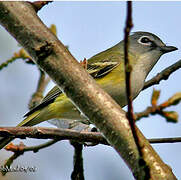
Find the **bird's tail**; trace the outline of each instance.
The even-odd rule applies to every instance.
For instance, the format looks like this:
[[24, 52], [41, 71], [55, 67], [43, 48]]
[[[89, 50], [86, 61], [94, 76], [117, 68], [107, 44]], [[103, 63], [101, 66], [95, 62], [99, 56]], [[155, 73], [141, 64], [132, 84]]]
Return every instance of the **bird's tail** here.
[[[40, 111], [37, 111], [33, 113], [26, 118], [20, 123], [16, 126], [18, 127], [25, 126], [31, 126], [35, 124], [34, 121], [38, 115], [39, 115]], [[3, 148], [13, 140], [16, 138], [12, 137], [0, 137], [0, 150]]]

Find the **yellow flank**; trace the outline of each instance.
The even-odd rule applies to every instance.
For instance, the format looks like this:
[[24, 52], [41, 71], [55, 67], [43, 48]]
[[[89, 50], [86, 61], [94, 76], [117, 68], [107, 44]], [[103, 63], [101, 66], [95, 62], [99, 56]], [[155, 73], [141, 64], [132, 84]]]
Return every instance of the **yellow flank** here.
[[[122, 63], [119, 64], [119, 65], [105, 76], [101, 78], [97, 78], [96, 81], [103, 89], [105, 85], [106, 86], [107, 86], [112, 89], [113, 87], [114, 89], [115, 85], [117, 85], [121, 83], [123, 80], [124, 82], [124, 71], [123, 73], [124, 69]], [[111, 86], [112, 85], [114, 86]]]
[[52, 115], [53, 118], [68, 119], [73, 120], [77, 120], [81, 119], [80, 114], [80, 113], [75, 107], [70, 100], [66, 95], [62, 93], [61, 95], [57, 97], [53, 103], [49, 105], [49, 110]]

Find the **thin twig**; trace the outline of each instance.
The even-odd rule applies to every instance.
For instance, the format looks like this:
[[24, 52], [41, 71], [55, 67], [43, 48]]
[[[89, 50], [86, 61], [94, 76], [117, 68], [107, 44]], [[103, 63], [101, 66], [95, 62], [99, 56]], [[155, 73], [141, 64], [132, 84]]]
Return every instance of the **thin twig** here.
[[6, 67], [11, 63], [15, 62], [17, 59], [21, 59], [26, 60], [26, 62], [30, 63], [30, 61], [32, 65], [33, 64], [33, 60], [32, 62], [31, 58], [22, 47], [17, 53], [16, 51], [12, 57], [1, 64], [0, 65], [0, 70], [1, 70], [5, 67]]
[[181, 68], [181, 60], [179, 60], [179, 61], [168, 67], [159, 73], [154, 77], [146, 82], [143, 89], [144, 90], [148, 88], [153, 85], [158, 84], [159, 84], [161, 80], [167, 80], [171, 74], [180, 68]]
[[129, 61], [129, 56], [128, 52], [129, 44], [129, 34], [133, 26], [132, 21], [132, 3], [133, 2], [129, 1], [127, 3], [127, 15], [125, 31], [124, 44], [124, 58], [125, 68], [126, 86], [126, 90], [128, 106], [128, 110], [127, 115], [132, 132], [135, 140], [137, 143], [137, 137], [135, 129], [135, 124], [133, 112], [132, 100], [131, 93], [131, 75], [132, 67]]
[[[10, 167], [14, 160], [15, 160], [20, 156], [24, 154], [24, 152], [33, 151], [35, 153], [42, 149], [52, 145], [53, 143], [54, 145], [57, 141], [58, 140], [55, 139], [51, 140], [45, 143], [35, 146], [29, 146], [29, 147], [24, 145], [22, 142], [18, 145], [15, 145], [11, 143], [4, 148], [8, 151], [14, 152], [14, 154], [9, 158], [8, 159], [4, 165], [4, 167]], [[2, 171], [2, 175], [4, 176], [9, 171]]]
[[168, 122], [172, 122], [176, 123], [178, 120], [178, 116], [176, 112], [172, 111], [162, 111], [166, 108], [171, 106], [176, 105], [181, 102], [181, 92], [176, 93], [167, 100], [159, 105], [157, 105], [157, 103], [159, 96], [153, 98], [155, 90], [154, 89], [152, 97], [152, 101], [155, 103], [151, 102], [152, 106], [147, 107], [145, 110], [139, 113], [135, 113], [135, 116], [134, 114], [136, 121], [137, 121], [144, 117], [148, 117], [150, 114], [153, 115], [158, 114], [164, 117]]
[[4, 148], [8, 151], [16, 152], [18, 151], [24, 153], [24, 152], [33, 151], [35, 153], [42, 149], [52, 145], [53, 144], [54, 144], [59, 140], [54, 139], [52, 140], [51, 140], [45, 143], [43, 143], [39, 145], [33, 146], [25, 146], [24, 143], [22, 147], [22, 143], [19, 145], [15, 145], [11, 143]]
[[129, 56], [128, 52], [129, 44], [129, 34], [133, 26], [132, 19], [132, 3], [133, 2], [129, 1], [127, 3], [127, 15], [125, 31], [124, 46], [124, 50], [125, 68], [126, 86], [126, 90], [128, 106], [127, 118], [128, 118], [131, 130], [139, 153], [140, 159], [139, 161], [140, 169], [143, 168], [145, 173], [144, 175], [144, 179], [149, 179], [150, 177], [150, 171], [148, 166], [147, 166], [145, 161], [143, 157], [143, 154], [139, 140], [136, 130], [135, 120], [134, 117], [132, 101], [131, 90], [131, 75], [132, 67], [129, 61]]
[[[55, 139], [56, 141], [65, 140], [73, 140], [82, 143], [89, 142], [94, 144], [95, 146], [96, 142], [98, 144], [109, 145], [109, 144], [100, 132], [79, 132], [74, 130], [68, 129], [53, 128], [41, 127], [0, 127], [0, 136], [3, 137], [12, 137], [19, 138], [23, 139], [27, 137], [29, 138], [42, 139]], [[163, 137], [163, 142], [160, 141], [159, 143], [165, 143], [165, 141], [164, 139], [166, 139], [171, 142], [180, 142], [181, 137], [177, 137], [179, 138], [164, 138]], [[157, 141], [157, 139], [147, 139], [152, 143], [156, 143]], [[33, 150], [35, 149], [31, 148], [29, 148]]]
[[181, 137], [174, 137], [172, 138], [159, 138], [149, 139], [149, 142], [153, 144], [160, 143], [160, 144], [167, 143], [176, 143], [181, 142]]
[[91, 142], [95, 143], [108, 144], [104, 137], [98, 132], [79, 132], [74, 130], [68, 129], [53, 128], [39, 127], [0, 127], [0, 136], [3, 137], [7, 137], [11, 136], [18, 138], [22, 138], [22, 139], [27, 137], [31, 138], [42, 139], [48, 139], [67, 140], [76, 140], [79, 142]]
[[45, 73], [41, 70], [39, 68], [40, 74], [40, 76], [38, 82], [37, 88], [34, 94], [33, 94], [28, 106], [29, 106], [29, 109], [31, 109], [40, 103], [43, 97], [43, 94], [46, 87], [50, 80], [49, 76], [47, 79]]
[[[15, 160], [21, 155], [23, 154], [21, 153], [17, 153], [19, 152], [15, 153], [9, 158], [7, 158], [9, 159], [5, 162], [4, 167], [10, 167], [14, 160]], [[1, 171], [2, 176], [5, 176], [8, 171]]]
[[74, 180], [82, 180], [86, 179], [84, 177], [83, 160], [82, 154], [83, 146], [83, 145], [77, 142], [73, 141], [71, 141], [71, 144], [74, 148], [74, 156], [73, 167], [74, 165], [73, 171], [71, 175], [71, 179]]
[[0, 63], [0, 70], [1, 70], [5, 67], [6, 67], [11, 63], [12, 63], [16, 60], [20, 58], [18, 57], [13, 57], [7, 60], [7, 61], [2, 63], [1, 65]]

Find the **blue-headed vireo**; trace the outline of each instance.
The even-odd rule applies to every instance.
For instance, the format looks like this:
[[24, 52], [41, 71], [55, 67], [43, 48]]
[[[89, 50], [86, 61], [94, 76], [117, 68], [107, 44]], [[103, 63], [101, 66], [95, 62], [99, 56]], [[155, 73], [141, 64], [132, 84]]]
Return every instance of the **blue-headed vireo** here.
[[[127, 104], [125, 86], [126, 88], [125, 79], [124, 54], [124, 40], [114, 46], [92, 57], [88, 60], [87, 69], [88, 72], [105, 91], [112, 96], [113, 99], [122, 107]], [[163, 54], [173, 51], [177, 50], [177, 48], [173, 46], [167, 46], [162, 42], [160, 38], [153, 34], [148, 32], [136, 32], [129, 36], [129, 49], [128, 53], [130, 62], [132, 66], [131, 79], [132, 95], [133, 99], [139, 94], [142, 89], [144, 85], [145, 80], [148, 74], [159, 59]], [[79, 120], [84, 121], [85, 119], [67, 97], [61, 91], [56, 85], [45, 97], [39, 105], [30, 111], [25, 115], [27, 117], [17, 126], [32, 126], [44, 121], [55, 118], [66, 120]], [[12, 138], [0, 138], [0, 149], [12, 140]]]

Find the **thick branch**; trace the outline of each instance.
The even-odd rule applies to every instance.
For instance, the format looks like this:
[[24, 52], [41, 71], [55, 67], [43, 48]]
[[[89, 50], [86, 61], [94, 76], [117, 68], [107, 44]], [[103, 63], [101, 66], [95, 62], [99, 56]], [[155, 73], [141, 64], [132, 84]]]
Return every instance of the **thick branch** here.
[[[130, 129], [129, 123], [119, 105], [114, 102], [110, 96], [103, 91], [80, 65], [63, 45], [49, 30], [40, 20], [31, 4], [24, 2], [10, 2], [0, 1], [0, 22], [16, 39], [26, 50], [32, 57], [35, 63], [37, 63], [42, 69], [46, 71], [49, 75], [61, 88], [61, 89], [73, 102], [90, 120], [104, 135], [110, 143], [123, 158], [131, 169], [136, 179], [140, 179], [142, 173], [139, 164], [139, 154]], [[159, 157], [152, 148], [141, 133], [137, 130], [139, 133], [139, 139], [141, 139], [141, 144], [143, 148], [145, 158], [151, 169], [151, 176], [155, 179], [175, 179], [169, 167], [163, 163]]]

